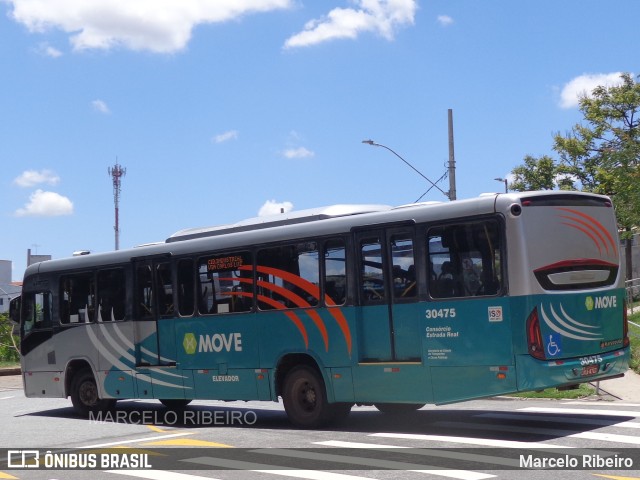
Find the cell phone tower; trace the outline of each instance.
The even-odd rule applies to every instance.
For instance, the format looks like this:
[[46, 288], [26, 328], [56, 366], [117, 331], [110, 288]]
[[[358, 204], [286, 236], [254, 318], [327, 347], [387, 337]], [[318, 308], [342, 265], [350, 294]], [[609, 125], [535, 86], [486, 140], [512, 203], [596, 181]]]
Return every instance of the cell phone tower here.
[[125, 176], [126, 172], [126, 168], [124, 168], [116, 162], [116, 164], [112, 167], [108, 167], [108, 174], [112, 177], [113, 185], [114, 198], [115, 210], [115, 223], [114, 227], [115, 233], [115, 250], [119, 250], [119, 202], [121, 190], [121, 178]]

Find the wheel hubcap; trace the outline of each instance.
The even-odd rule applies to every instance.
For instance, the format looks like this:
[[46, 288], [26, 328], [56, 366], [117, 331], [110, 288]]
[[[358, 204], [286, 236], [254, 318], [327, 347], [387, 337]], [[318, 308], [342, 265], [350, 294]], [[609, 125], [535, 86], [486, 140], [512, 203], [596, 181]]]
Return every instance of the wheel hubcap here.
[[86, 405], [94, 405], [97, 403], [98, 399], [97, 389], [96, 385], [92, 382], [85, 382], [80, 386], [79, 393], [79, 397], [82, 402]]
[[316, 406], [316, 399], [317, 401], [315, 389], [307, 382], [305, 382], [300, 390], [301, 403], [306, 411], [312, 411]]

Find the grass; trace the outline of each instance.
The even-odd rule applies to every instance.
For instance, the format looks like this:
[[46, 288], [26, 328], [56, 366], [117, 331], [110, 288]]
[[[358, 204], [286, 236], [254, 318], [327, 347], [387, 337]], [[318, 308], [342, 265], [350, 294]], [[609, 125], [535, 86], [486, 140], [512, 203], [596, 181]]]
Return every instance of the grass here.
[[20, 363], [19, 362], [11, 361], [6, 361], [0, 360], [0, 368], [13, 367], [19, 367], [20, 365]]
[[559, 391], [559, 390], [555, 388], [546, 389], [540, 392], [528, 392], [513, 394], [509, 396], [521, 398], [544, 399], [574, 399], [583, 398], [595, 394], [596, 390], [588, 384], [582, 383], [575, 389]]
[[[640, 328], [630, 323], [629, 326], [629, 335], [631, 343], [631, 357], [630, 366], [635, 372], [640, 374]], [[640, 313], [636, 313], [629, 316], [629, 321], [634, 323], [640, 325]]]

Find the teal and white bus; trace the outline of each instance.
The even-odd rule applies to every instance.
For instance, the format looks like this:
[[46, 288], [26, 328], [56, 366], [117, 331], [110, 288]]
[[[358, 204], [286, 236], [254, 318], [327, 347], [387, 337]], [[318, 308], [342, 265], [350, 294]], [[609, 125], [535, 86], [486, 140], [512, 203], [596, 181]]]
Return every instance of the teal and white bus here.
[[83, 255], [31, 265], [25, 272], [19, 316], [24, 386], [26, 397], [70, 397], [78, 413], [85, 415], [112, 407], [118, 399], [157, 399], [170, 408], [183, 407], [195, 399], [283, 401], [289, 420], [298, 427], [313, 428], [346, 415], [354, 404], [374, 405], [384, 413], [407, 412], [428, 404], [441, 404], [550, 387], [562, 387], [619, 376], [627, 370], [630, 354], [622, 267], [614, 210], [609, 198], [592, 194], [550, 191], [487, 195], [448, 203], [426, 203], [398, 207], [342, 205], [254, 219], [231, 225], [181, 231], [161, 243], [108, 253]]

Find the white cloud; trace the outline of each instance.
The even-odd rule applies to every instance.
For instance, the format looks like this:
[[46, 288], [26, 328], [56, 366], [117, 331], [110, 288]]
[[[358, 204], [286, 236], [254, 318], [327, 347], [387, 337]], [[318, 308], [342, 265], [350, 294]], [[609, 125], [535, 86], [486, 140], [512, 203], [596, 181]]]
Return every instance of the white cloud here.
[[573, 108], [579, 106], [580, 97], [585, 96], [590, 96], [593, 90], [599, 86], [609, 87], [621, 84], [620, 76], [622, 72], [615, 72], [607, 74], [585, 74], [577, 77], [565, 84], [560, 93], [560, 107], [566, 109]]
[[213, 142], [216, 143], [222, 143], [230, 140], [234, 140], [238, 138], [239, 132], [236, 130], [231, 130], [229, 131], [215, 135], [213, 138]]
[[39, 184], [57, 185], [61, 178], [51, 170], [44, 169], [40, 171], [30, 170], [25, 171], [12, 182], [21, 187], [32, 187]]
[[304, 30], [287, 39], [284, 46], [285, 49], [315, 45], [329, 40], [349, 38], [354, 39], [362, 32], [374, 32], [389, 40], [393, 39], [394, 31], [400, 26], [413, 24], [417, 5], [416, 0], [356, 0], [355, 2], [358, 8], [336, 8], [330, 11], [325, 18], [310, 21], [304, 26]]
[[56, 216], [69, 215], [73, 213], [73, 204], [68, 198], [54, 192], [44, 191], [37, 189], [30, 197], [29, 201], [24, 208], [18, 209], [14, 214], [19, 217], [28, 216]]
[[91, 101], [91, 104], [94, 110], [100, 113], [105, 114], [109, 114], [110, 110], [108, 106], [103, 100], [98, 99]]
[[273, 215], [281, 213], [287, 213], [293, 209], [293, 204], [287, 201], [283, 202], [277, 202], [274, 200], [268, 200], [263, 205], [258, 212], [258, 216], [264, 216]]
[[44, 42], [39, 44], [37, 51], [40, 55], [47, 56], [53, 58], [57, 58], [63, 55], [61, 51], [51, 46], [48, 43]]
[[313, 157], [315, 154], [314, 152], [309, 150], [304, 147], [300, 147], [296, 148], [290, 148], [284, 151], [283, 154], [286, 158], [292, 159], [305, 158]]
[[441, 26], [446, 27], [454, 23], [454, 22], [453, 18], [447, 15], [439, 15], [437, 18], [438, 24], [439, 22]]
[[54, 28], [68, 33], [74, 50], [97, 49], [109, 49], [115, 47], [122, 47], [133, 50], [146, 50], [159, 53], [172, 53], [185, 48], [191, 37], [193, 28], [198, 25], [230, 21], [246, 14], [264, 12], [291, 7], [294, 0], [92, 0], [2, 0], [13, 6], [10, 16], [33, 32], [45, 32]]

